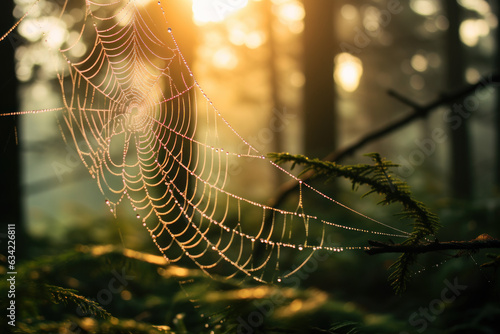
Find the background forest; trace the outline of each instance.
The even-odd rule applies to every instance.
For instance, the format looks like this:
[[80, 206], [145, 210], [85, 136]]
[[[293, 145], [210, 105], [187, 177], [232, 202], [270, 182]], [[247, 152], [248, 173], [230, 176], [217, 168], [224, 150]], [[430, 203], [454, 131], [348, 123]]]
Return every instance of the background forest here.
[[[366, 154], [377, 151], [387, 164], [387, 189], [410, 186], [412, 195], [439, 218], [440, 230], [429, 242], [449, 241], [492, 240], [500, 237], [500, 141], [498, 0], [408, 0], [220, 0], [138, 1], [140, 6], [162, 6], [179, 47], [202, 89], [233, 128], [261, 153], [290, 152], [285, 156], [269, 156], [295, 175], [308, 166], [322, 175], [302, 174], [312, 186], [368, 216], [411, 233], [412, 225], [401, 218], [399, 205], [387, 205], [389, 193], [329, 168], [326, 172], [312, 165], [313, 157], [347, 166], [375, 163]], [[500, 333], [499, 250], [433, 250], [418, 256], [405, 292], [394, 291], [389, 277], [399, 253], [369, 255], [362, 250], [317, 254], [283, 284], [264, 284], [219, 276], [210, 278], [187, 260], [168, 265], [131, 210], [123, 209], [115, 217], [75, 149], [61, 138], [61, 131], [53, 112], [32, 115], [0, 117], [0, 153], [2, 224], [0, 234], [1, 262], [0, 303], [3, 310], [9, 308], [8, 224], [16, 224], [16, 327], [10, 326], [6, 311], [1, 319], [2, 332], [39, 333]], [[62, 106], [58, 75], [63, 62], [58, 51], [79, 36], [79, 22], [85, 18], [84, 1], [41, 1], [9, 0], [0, 4], [0, 35], [8, 31], [27, 12], [26, 18], [0, 42], [1, 113], [57, 108]], [[275, 175], [259, 169], [235, 169], [229, 172], [229, 185], [270, 206], [288, 207], [303, 199], [296, 182], [285, 174]], [[304, 196], [303, 205], [347, 226], [358, 226], [359, 217]], [[398, 240], [366, 233], [356, 234], [340, 233], [333, 238], [338, 247], [368, 247], [371, 239], [390, 245]], [[82, 57], [91, 49], [92, 40], [86, 45], [71, 49], [71, 56]], [[233, 208], [229, 214], [240, 215], [239, 209]], [[291, 168], [291, 161], [303, 166]], [[373, 189], [376, 194], [362, 196]]]

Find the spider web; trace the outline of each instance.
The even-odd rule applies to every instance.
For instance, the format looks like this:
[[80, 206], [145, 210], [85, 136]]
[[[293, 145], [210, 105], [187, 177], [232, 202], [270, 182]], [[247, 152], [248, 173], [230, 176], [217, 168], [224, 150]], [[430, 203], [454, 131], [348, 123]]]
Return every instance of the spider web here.
[[[391, 236], [404, 236], [408, 233], [379, 222], [340, 203], [297, 178], [264, 156], [236, 132], [215, 107], [195, 79], [178, 46], [168, 23], [162, 4], [146, 6], [137, 1], [86, 1], [86, 12], [78, 41], [60, 52], [68, 67], [60, 72], [59, 78], [64, 107], [15, 113], [20, 114], [61, 110], [60, 128], [64, 138], [72, 144], [105, 198], [106, 203], [115, 216], [119, 205], [125, 202], [129, 204], [159, 250], [167, 260], [175, 262], [187, 257], [208, 275], [216, 273], [225, 277], [248, 276], [260, 281], [279, 281], [297, 270], [318, 251], [340, 252], [349, 249], [363, 249], [363, 247], [335, 247], [328, 236], [340, 229]], [[243, 173], [254, 169], [268, 173], [282, 173], [300, 183], [300, 194], [293, 210], [272, 208], [244, 194], [244, 189], [232, 189], [233, 166], [240, 166]], [[306, 197], [340, 206], [364, 219], [394, 230], [390, 233], [342, 225], [307, 212], [302, 199]], [[70, 50], [86, 44], [89, 50], [83, 58], [73, 59]], [[279, 267], [285, 258], [296, 262], [294, 271]]]

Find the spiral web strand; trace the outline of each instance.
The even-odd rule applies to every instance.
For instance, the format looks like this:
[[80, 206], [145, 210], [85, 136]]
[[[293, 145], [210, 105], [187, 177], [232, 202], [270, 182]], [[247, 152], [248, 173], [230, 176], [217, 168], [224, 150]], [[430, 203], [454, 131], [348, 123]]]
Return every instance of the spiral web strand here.
[[[64, 107], [15, 113], [22, 114], [63, 110], [60, 125], [64, 138], [75, 146], [80, 157], [103, 194], [111, 211], [115, 214], [119, 203], [128, 202], [157, 247], [167, 260], [174, 262], [186, 257], [209, 275], [216, 273], [226, 277], [247, 276], [259, 281], [279, 281], [294, 271], [281, 268], [282, 258], [294, 259], [296, 271], [318, 250], [336, 252], [364, 247], [335, 247], [328, 237], [339, 229], [390, 236], [406, 237], [407, 233], [379, 222], [356, 211], [313, 188], [263, 156], [233, 129], [199, 86], [183, 57], [168, 25], [162, 5], [146, 7], [134, 1], [86, 1], [86, 13], [78, 41], [60, 52], [69, 66], [59, 75]], [[236, 177], [233, 166], [240, 166], [243, 171], [259, 168], [275, 173], [283, 173], [300, 183], [300, 194], [294, 212], [270, 207], [239, 193], [241, 189], [231, 189], [231, 179]], [[302, 199], [306, 196], [337, 205], [369, 221], [393, 230], [389, 233], [342, 225], [307, 213]], [[89, 50], [82, 59], [73, 59], [69, 52], [80, 43], [87, 45]]]

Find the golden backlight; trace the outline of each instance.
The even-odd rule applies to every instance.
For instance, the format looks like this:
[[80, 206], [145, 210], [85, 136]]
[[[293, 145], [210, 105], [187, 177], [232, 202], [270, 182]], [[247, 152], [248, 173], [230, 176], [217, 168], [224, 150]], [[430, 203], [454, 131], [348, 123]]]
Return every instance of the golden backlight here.
[[219, 22], [225, 19], [229, 15], [234, 13], [243, 8], [248, 4], [248, 0], [193, 0], [193, 9], [194, 19], [197, 24], [201, 24], [209, 22]]
[[358, 88], [361, 77], [363, 73], [363, 68], [362, 63], [360, 59], [348, 53], [340, 53], [335, 59], [335, 66], [334, 77], [335, 81], [341, 88], [347, 92], [354, 92]]

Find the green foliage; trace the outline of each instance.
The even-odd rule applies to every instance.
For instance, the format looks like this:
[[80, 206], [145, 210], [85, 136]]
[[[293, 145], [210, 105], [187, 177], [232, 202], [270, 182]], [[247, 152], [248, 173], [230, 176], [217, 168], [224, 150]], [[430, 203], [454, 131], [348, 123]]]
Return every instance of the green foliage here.
[[[313, 159], [300, 155], [293, 155], [286, 153], [273, 153], [269, 155], [277, 164], [292, 163], [292, 169], [299, 165], [305, 167], [301, 174], [312, 171], [316, 177], [323, 176], [330, 180], [334, 178], [342, 177], [351, 181], [353, 190], [357, 190], [360, 185], [368, 185], [371, 189], [363, 197], [376, 193], [384, 197], [378, 204], [385, 205], [398, 203], [402, 205], [401, 217], [412, 220], [412, 231], [402, 245], [416, 245], [423, 241], [433, 237], [439, 228], [438, 217], [434, 214], [421, 202], [413, 198], [407, 183], [396, 177], [390, 169], [399, 166], [390, 161], [386, 160], [376, 153], [367, 154], [372, 160], [374, 164], [340, 165], [334, 162], [323, 161], [318, 159]], [[389, 277], [391, 284], [397, 293], [402, 293], [406, 288], [411, 276], [411, 266], [416, 262], [416, 253], [403, 253], [392, 266], [392, 272]]]
[[50, 294], [52, 302], [56, 304], [61, 302], [66, 304], [71, 303], [75, 304], [79, 308], [86, 314], [98, 317], [107, 318], [112, 316], [95, 301], [90, 300], [84, 297], [77, 294], [77, 290], [64, 288], [58, 286], [54, 286], [46, 284], [44, 286]]
[[[125, 291], [127, 275], [110, 265], [112, 262], [122, 268], [130, 264], [129, 260], [117, 248], [110, 246], [102, 246], [94, 247], [80, 246], [75, 250], [52, 256], [44, 256], [18, 265], [15, 287], [16, 321], [16, 326], [12, 327], [3, 321], [0, 327], [0, 332], [30, 333], [142, 333], [146, 334], [171, 333], [169, 326], [156, 326], [132, 319], [114, 317], [104, 304], [120, 298], [120, 292]], [[0, 293], [5, 296], [9, 287], [9, 283], [3, 280], [0, 284]], [[80, 286], [87, 293], [82, 293], [74, 288], [68, 288], [67, 285]], [[6, 300], [1, 300], [1, 306], [6, 308]], [[0, 271], [5, 271], [6, 266], [0, 266]]]
[[337, 324], [336, 324], [330, 328], [330, 332], [338, 334], [357, 334], [360, 332], [356, 329], [359, 325], [359, 324], [355, 322], [345, 322]]
[[[392, 317], [376, 316], [351, 303], [348, 309], [345, 302], [331, 298], [323, 291], [316, 289], [301, 289], [297, 284], [287, 283], [278, 286], [244, 283], [238, 280], [214, 278], [208, 277], [198, 270], [192, 270], [168, 264], [162, 257], [109, 245], [105, 246], [79, 246], [75, 249], [51, 256], [41, 256], [33, 260], [19, 264], [16, 285], [16, 327], [1, 328], [0, 332], [30, 333], [96, 333], [136, 333], [140, 334], [179, 333], [307, 333], [357, 333], [361, 334], [393, 333], [395, 327], [399, 331], [405, 328]], [[0, 295], [5, 296], [9, 287], [5, 280], [0, 282]], [[116, 280], [116, 272], [127, 279], [123, 281]], [[4, 298], [0, 307], [6, 307]], [[0, 265], [0, 270], [5, 271], [5, 266]], [[373, 324], [367, 324], [365, 319], [369, 319]]]

